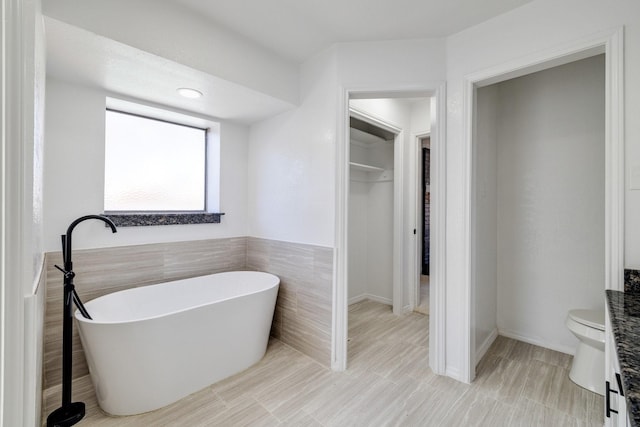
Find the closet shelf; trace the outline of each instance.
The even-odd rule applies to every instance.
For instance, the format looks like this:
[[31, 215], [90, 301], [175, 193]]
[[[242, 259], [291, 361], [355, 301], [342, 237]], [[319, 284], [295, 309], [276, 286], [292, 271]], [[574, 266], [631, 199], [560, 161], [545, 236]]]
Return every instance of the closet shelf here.
[[379, 167], [363, 164], [352, 162], [350, 162], [350, 166], [352, 169], [367, 172], [380, 172], [384, 171], [384, 169]]

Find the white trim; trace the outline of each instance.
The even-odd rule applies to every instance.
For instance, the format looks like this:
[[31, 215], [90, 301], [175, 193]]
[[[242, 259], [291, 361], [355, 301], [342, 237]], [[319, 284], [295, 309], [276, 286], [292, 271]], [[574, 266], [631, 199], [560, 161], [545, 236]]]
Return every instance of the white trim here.
[[367, 294], [362, 294], [357, 296], [349, 298], [348, 303], [349, 306], [364, 301], [368, 299]]
[[[473, 130], [474, 82], [466, 79], [463, 88], [463, 97], [465, 101], [463, 107], [464, 132], [463, 139], [469, 143], [464, 145], [462, 155], [464, 167], [463, 174], [464, 189], [463, 193], [465, 201], [463, 211], [464, 220], [463, 241], [463, 256], [462, 260], [464, 286], [462, 294], [462, 299], [465, 303], [461, 321], [463, 328], [462, 350], [464, 363], [460, 372], [464, 382], [471, 383], [475, 378], [475, 343], [474, 322], [475, 308], [473, 290], [475, 286], [473, 279], [473, 237], [474, 233], [473, 208], [473, 148], [472, 144]], [[465, 102], [470, 98], [472, 102]]]
[[364, 301], [368, 300], [384, 304], [392, 307], [392, 300], [388, 298], [378, 296], [371, 294], [365, 293], [360, 295], [353, 297], [349, 299], [349, 305], [355, 304]]
[[610, 34], [606, 41], [606, 76], [605, 83], [606, 87], [605, 104], [606, 117], [605, 124], [605, 200], [605, 254], [606, 258], [605, 271], [605, 289], [624, 291], [624, 200], [625, 192], [624, 169], [624, 48], [623, 27]]
[[476, 353], [475, 366], [477, 366], [484, 356], [490, 347], [499, 335], [497, 328], [493, 329], [489, 335], [478, 349]]
[[350, 181], [353, 182], [368, 183], [366, 184], [376, 183], [389, 182], [393, 182], [393, 179], [377, 179], [379, 180], [366, 179], [350, 178]]
[[24, 29], [24, 21], [32, 10], [19, 0], [4, 0], [2, 4], [1, 54], [0, 125], [1, 140], [0, 153], [0, 256], [0, 354], [0, 425], [11, 426], [23, 425], [24, 417], [25, 364], [24, 357], [25, 340], [24, 333], [24, 307], [25, 283], [31, 283], [31, 277], [26, 278], [24, 254], [24, 201], [23, 196], [27, 197], [24, 187], [25, 113], [33, 109], [33, 99], [29, 100], [23, 97], [29, 69], [25, 64], [26, 53], [33, 48], [35, 35], [27, 33]]
[[386, 120], [364, 112], [352, 107], [349, 107], [349, 113], [350, 117], [356, 118], [360, 120], [397, 135], [401, 133], [402, 129], [401, 127], [395, 124], [391, 123]]
[[38, 290], [24, 299], [25, 325], [25, 351], [24, 355], [25, 371], [23, 422], [25, 426], [37, 426], [41, 424], [42, 410], [42, 391], [43, 383], [42, 378], [44, 351], [43, 347], [45, 296], [45, 290], [46, 272], [44, 268], [46, 258], [42, 257], [37, 283], [41, 286], [36, 285]]
[[446, 207], [447, 203], [446, 182], [446, 151], [446, 83], [437, 86], [435, 96], [431, 98], [431, 196], [432, 206], [431, 211], [430, 250], [432, 255], [430, 259], [430, 323], [429, 361], [430, 367], [435, 374], [444, 375], [446, 368], [446, 261]]
[[444, 375], [445, 375], [460, 382], [464, 382], [464, 380], [460, 370], [452, 366], [447, 366], [446, 370], [444, 371]]
[[351, 144], [354, 145], [365, 148], [374, 148], [386, 145], [392, 143], [389, 141], [381, 140], [378, 142], [364, 142], [351, 138]]
[[404, 214], [405, 208], [405, 189], [404, 185], [405, 165], [405, 151], [404, 136], [406, 131], [402, 130], [394, 139], [394, 150], [393, 215], [393, 297], [392, 302], [394, 314], [399, 315], [403, 313], [404, 297], [404, 276], [403, 265], [405, 251], [404, 240], [406, 226]]
[[413, 265], [408, 271], [414, 273], [409, 276], [410, 284], [409, 303], [407, 311], [412, 311], [419, 305], [420, 297], [420, 287], [422, 260], [421, 246], [424, 224], [421, 220], [424, 207], [422, 205], [422, 177], [423, 173], [421, 148], [422, 149], [421, 139], [425, 138], [430, 135], [430, 131], [422, 131], [413, 134], [413, 150], [415, 177], [414, 182], [415, 187], [412, 198], [413, 198], [416, 237], [413, 241], [413, 248], [414, 256], [412, 261]]
[[[474, 82], [478, 88], [535, 72], [577, 61], [602, 53], [613, 54], [613, 50], [617, 50], [616, 44], [622, 42], [623, 28], [620, 27], [597, 32], [579, 39], [562, 44], [553, 48], [532, 54], [522, 58], [518, 58], [478, 72], [469, 74], [466, 78]], [[621, 50], [623, 45], [617, 45]], [[613, 45], [608, 44], [613, 41]]]
[[105, 108], [111, 110], [128, 114], [138, 115], [144, 118], [150, 118], [177, 124], [188, 126], [219, 133], [222, 120], [217, 118], [202, 114], [190, 112], [180, 109], [144, 100], [137, 99], [123, 95], [117, 94], [112, 94], [108, 92], [105, 98]]
[[348, 249], [347, 245], [348, 239], [347, 235], [348, 207], [350, 169], [349, 144], [350, 137], [349, 130], [349, 92], [343, 88], [338, 96], [336, 135], [337, 135], [335, 160], [336, 178], [335, 192], [336, 196], [335, 233], [335, 247], [333, 260], [334, 270], [332, 292], [332, 330], [331, 353], [331, 368], [336, 371], [346, 371], [347, 361], [348, 315]]
[[0, 355], [2, 355], [0, 363], [0, 425], [4, 424], [8, 405], [6, 397], [8, 393], [8, 381], [4, 372], [8, 370], [5, 364], [5, 349], [11, 345], [11, 340], [7, 338], [7, 325], [11, 323], [5, 307], [7, 303], [7, 284], [11, 282], [11, 276], [5, 267], [11, 262], [8, 258], [7, 249], [10, 245], [8, 230], [6, 210], [10, 204], [7, 198], [8, 187], [7, 182], [7, 169], [9, 162], [6, 157], [9, 139], [7, 126], [8, 122], [7, 99], [8, 95], [7, 74], [10, 68], [9, 54], [8, 50], [7, 35], [12, 23], [7, 16], [9, 6], [3, 1], [0, 7], [0, 20], [3, 24], [0, 28], [0, 206], [0, 340]]
[[513, 339], [527, 343], [537, 346], [549, 349], [563, 353], [568, 354], [574, 356], [577, 346], [575, 347], [554, 344], [547, 341], [542, 338], [537, 339], [524, 335], [520, 334], [515, 331], [508, 330], [502, 329], [498, 329], [498, 335]]
[[[348, 271], [347, 224], [348, 212], [349, 168], [349, 97], [400, 97], [409, 93], [419, 96], [432, 97], [432, 141], [442, 141], [438, 150], [432, 152], [432, 171], [442, 175], [439, 181], [432, 175], [432, 180], [438, 181], [438, 189], [432, 188], [432, 200], [438, 203], [438, 212], [431, 211], [434, 230], [431, 235], [431, 246], [439, 255], [430, 268], [436, 275], [431, 277], [430, 339], [429, 365], [435, 374], [445, 374], [445, 299], [444, 284], [446, 260], [445, 246], [446, 178], [446, 160], [444, 143], [446, 110], [444, 82], [421, 87], [362, 89], [339, 88], [336, 135], [336, 194], [334, 272], [332, 311], [332, 353], [331, 366], [333, 370], [345, 370], [347, 365], [348, 297], [347, 293]], [[433, 159], [437, 152], [438, 158]]]
[[605, 289], [623, 290], [624, 198], [624, 148], [623, 31], [622, 27], [611, 30], [597, 33], [576, 41], [548, 50], [501, 64], [497, 66], [466, 76], [463, 85], [463, 156], [465, 168], [464, 175], [464, 258], [462, 267], [464, 280], [462, 298], [464, 316], [463, 323], [463, 364], [461, 373], [464, 382], [471, 382], [475, 374], [475, 340], [473, 317], [474, 310], [473, 291], [473, 239], [473, 149], [472, 138], [474, 95], [475, 87], [498, 82], [506, 79], [570, 62], [604, 52], [606, 56], [606, 75], [605, 79], [606, 91], [605, 111], [606, 116], [605, 149], [605, 268], [606, 283]]

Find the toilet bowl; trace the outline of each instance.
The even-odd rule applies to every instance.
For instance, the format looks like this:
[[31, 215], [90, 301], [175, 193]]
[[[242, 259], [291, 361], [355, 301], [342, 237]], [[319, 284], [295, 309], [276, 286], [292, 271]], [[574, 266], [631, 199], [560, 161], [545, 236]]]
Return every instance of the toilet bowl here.
[[604, 360], [605, 338], [604, 326], [605, 320], [605, 315], [604, 311], [579, 309], [569, 311], [565, 326], [579, 339], [579, 344], [575, 354], [569, 376], [572, 381], [578, 385], [584, 388], [604, 396], [604, 390], [605, 364]]

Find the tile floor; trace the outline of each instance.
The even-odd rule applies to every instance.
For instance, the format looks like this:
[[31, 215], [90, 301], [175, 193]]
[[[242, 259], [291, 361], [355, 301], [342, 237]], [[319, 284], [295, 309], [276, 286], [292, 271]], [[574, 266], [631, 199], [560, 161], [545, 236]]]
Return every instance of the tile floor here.
[[[101, 412], [96, 403], [89, 377], [79, 378], [74, 384], [74, 400], [83, 400], [87, 405], [87, 416], [78, 426], [365, 426], [603, 426], [603, 398], [573, 384], [568, 378], [571, 356], [501, 337], [497, 339], [477, 368], [477, 380], [470, 385], [457, 382], [449, 378], [434, 375], [427, 366], [428, 348], [428, 317], [417, 313], [395, 318], [388, 306], [366, 300], [350, 306], [349, 349], [349, 369], [345, 372], [334, 372], [277, 340], [273, 339], [263, 360], [251, 368], [226, 380], [193, 394], [172, 405], [150, 413], [129, 417], [110, 417]], [[44, 417], [59, 404], [59, 389], [55, 388], [45, 392]]]

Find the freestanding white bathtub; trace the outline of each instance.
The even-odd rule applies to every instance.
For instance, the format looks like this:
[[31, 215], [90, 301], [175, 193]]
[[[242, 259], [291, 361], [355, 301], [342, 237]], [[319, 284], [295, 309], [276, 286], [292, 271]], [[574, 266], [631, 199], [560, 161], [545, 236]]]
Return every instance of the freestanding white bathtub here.
[[266, 351], [279, 283], [278, 276], [260, 272], [239, 271], [222, 273], [120, 291], [90, 301], [85, 306], [93, 320], [86, 319], [76, 310], [80, 334], [99, 405], [105, 412], [115, 415], [131, 415], [151, 411], [167, 405], [220, 380], [246, 369], [261, 359]]

